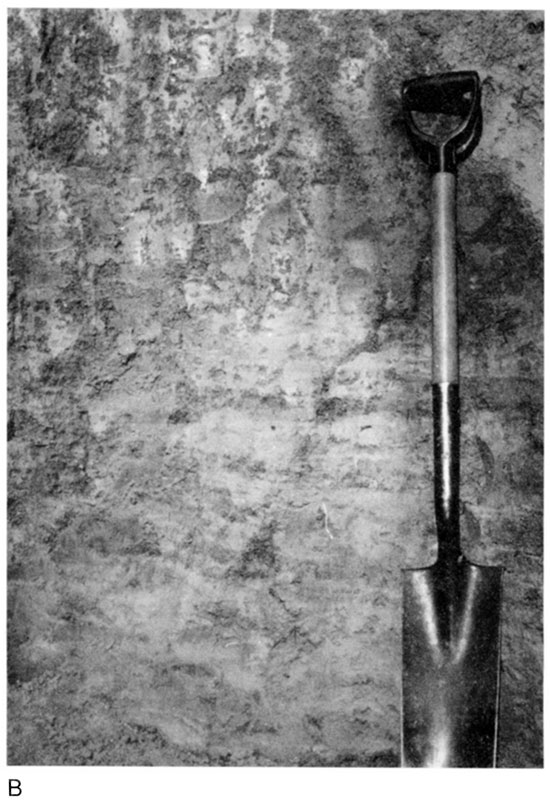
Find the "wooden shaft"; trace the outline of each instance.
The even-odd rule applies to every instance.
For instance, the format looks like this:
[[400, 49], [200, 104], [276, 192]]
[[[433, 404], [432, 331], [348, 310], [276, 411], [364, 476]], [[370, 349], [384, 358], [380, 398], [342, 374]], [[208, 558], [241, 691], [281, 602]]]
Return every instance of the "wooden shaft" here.
[[457, 295], [456, 278], [456, 236], [455, 203], [456, 181], [455, 174], [447, 172], [437, 172], [432, 179], [432, 212], [433, 218], [432, 241], [433, 305], [432, 384], [458, 383]]
[[456, 252], [456, 175], [449, 172], [437, 172], [432, 179], [432, 268], [433, 274], [432, 373], [434, 425], [434, 472], [435, 508], [438, 537], [438, 563], [445, 568], [445, 574], [453, 571], [460, 554], [459, 515], [459, 450], [460, 446], [459, 393]]

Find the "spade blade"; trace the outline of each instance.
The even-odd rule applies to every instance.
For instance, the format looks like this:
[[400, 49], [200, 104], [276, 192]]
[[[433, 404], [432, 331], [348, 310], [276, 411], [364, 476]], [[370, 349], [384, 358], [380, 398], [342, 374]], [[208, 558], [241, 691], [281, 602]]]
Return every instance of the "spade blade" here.
[[447, 578], [442, 582], [438, 564], [428, 568], [404, 570], [402, 717], [402, 766], [409, 767], [494, 767], [496, 763], [496, 748], [499, 684], [500, 638], [501, 568], [476, 566], [464, 559], [456, 565], [450, 586]]

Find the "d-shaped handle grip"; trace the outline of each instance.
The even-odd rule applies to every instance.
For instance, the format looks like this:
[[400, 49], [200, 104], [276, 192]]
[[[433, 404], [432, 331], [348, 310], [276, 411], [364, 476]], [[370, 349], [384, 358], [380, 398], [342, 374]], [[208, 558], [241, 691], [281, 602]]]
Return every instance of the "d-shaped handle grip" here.
[[[454, 172], [458, 163], [466, 158], [474, 149], [479, 141], [482, 129], [481, 88], [478, 73], [471, 71], [459, 71], [415, 78], [404, 82], [402, 88], [402, 99], [405, 122], [408, 134], [415, 149], [422, 159], [436, 172]], [[442, 134], [421, 130], [414, 117], [414, 112], [429, 115], [446, 115], [459, 118], [456, 126]]]

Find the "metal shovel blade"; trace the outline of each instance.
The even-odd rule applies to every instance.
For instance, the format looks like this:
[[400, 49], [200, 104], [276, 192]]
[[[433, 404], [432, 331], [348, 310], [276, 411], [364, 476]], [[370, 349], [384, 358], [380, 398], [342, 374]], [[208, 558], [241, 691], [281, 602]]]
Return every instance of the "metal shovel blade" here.
[[453, 570], [453, 577], [444, 576], [438, 563], [428, 568], [404, 570], [402, 717], [402, 766], [407, 767], [494, 767], [496, 762], [496, 736], [499, 684], [501, 568], [476, 566], [462, 557]]

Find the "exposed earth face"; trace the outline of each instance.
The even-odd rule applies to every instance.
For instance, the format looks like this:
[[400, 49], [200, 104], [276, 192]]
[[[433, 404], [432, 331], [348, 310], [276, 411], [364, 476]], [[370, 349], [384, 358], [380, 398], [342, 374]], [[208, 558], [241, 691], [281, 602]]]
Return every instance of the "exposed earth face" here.
[[21, 10], [10, 11], [9, 555], [10, 763], [38, 765], [153, 765], [396, 766], [399, 761], [401, 650], [401, 568], [428, 565], [434, 558], [430, 376], [429, 176], [405, 138], [400, 105], [400, 82], [417, 74], [460, 69], [478, 70], [483, 86], [484, 135], [459, 172], [458, 217], [462, 393], [462, 536], [464, 551], [476, 563], [505, 566], [499, 766], [532, 767], [542, 764], [542, 138], [543, 24], [540, 12]]

